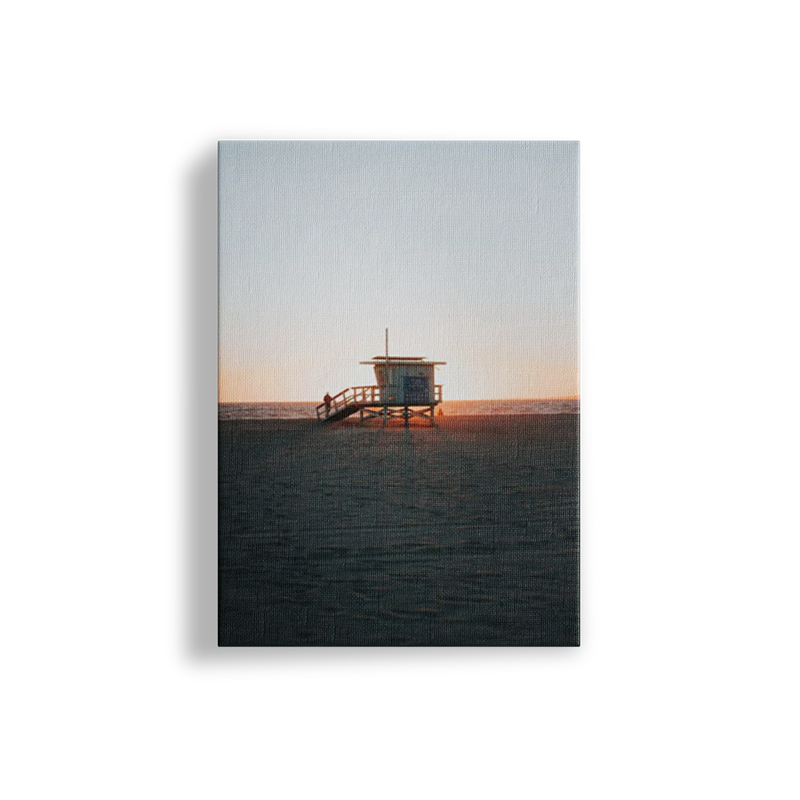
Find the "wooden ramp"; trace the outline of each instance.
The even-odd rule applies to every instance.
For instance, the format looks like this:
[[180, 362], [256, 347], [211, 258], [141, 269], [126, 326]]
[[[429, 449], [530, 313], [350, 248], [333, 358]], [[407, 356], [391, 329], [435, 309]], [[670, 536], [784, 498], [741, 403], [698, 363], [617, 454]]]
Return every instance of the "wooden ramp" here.
[[379, 386], [361, 386], [359, 387], [351, 387], [340, 392], [332, 398], [329, 403], [321, 403], [316, 408], [317, 418], [324, 422], [336, 422], [352, 415], [368, 405], [381, 405]]
[[364, 407], [362, 403], [352, 403], [346, 406], [342, 407], [335, 411], [332, 411], [325, 416], [321, 418], [323, 422], [335, 422], [346, 418], [357, 412]]

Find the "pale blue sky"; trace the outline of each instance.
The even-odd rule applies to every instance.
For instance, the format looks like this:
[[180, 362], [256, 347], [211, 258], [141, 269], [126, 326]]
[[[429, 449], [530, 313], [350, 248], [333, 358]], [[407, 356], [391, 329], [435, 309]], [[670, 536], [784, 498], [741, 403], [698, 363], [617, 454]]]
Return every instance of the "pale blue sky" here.
[[383, 352], [385, 327], [389, 327], [391, 354], [424, 356], [449, 362], [437, 374], [447, 400], [578, 395], [578, 194], [579, 148], [578, 142], [221, 142], [219, 150], [220, 387], [222, 400], [263, 401], [319, 399], [323, 393], [374, 382], [371, 369], [357, 363]]

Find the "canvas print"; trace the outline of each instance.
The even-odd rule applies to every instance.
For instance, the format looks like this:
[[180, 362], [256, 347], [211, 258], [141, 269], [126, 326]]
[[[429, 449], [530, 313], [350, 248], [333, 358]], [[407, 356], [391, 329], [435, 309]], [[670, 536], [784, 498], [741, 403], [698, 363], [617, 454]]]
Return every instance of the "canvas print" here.
[[220, 646], [577, 646], [579, 642], [579, 144], [575, 142], [224, 141], [219, 144], [219, 461], [218, 633]]

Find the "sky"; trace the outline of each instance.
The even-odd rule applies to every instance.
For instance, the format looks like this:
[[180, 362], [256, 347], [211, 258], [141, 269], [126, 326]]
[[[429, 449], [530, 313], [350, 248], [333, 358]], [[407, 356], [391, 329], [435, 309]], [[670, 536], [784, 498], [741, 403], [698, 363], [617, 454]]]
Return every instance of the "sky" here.
[[575, 142], [356, 142], [226, 141], [219, 144], [219, 332], [220, 402], [317, 400], [351, 386], [374, 384], [373, 370], [358, 363], [384, 353], [384, 331], [388, 326], [391, 355], [422, 356], [448, 363], [436, 369], [445, 400], [568, 397], [579, 396], [579, 144]]

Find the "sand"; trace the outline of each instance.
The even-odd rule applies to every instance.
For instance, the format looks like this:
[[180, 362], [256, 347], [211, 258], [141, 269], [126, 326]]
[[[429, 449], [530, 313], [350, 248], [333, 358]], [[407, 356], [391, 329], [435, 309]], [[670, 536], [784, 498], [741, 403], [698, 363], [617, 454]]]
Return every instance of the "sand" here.
[[439, 417], [436, 428], [322, 423], [303, 420], [219, 422], [219, 644], [228, 646], [279, 645], [449, 646], [460, 645], [578, 645], [579, 637], [578, 414], [554, 415]]

